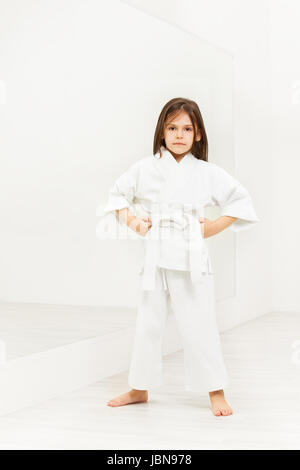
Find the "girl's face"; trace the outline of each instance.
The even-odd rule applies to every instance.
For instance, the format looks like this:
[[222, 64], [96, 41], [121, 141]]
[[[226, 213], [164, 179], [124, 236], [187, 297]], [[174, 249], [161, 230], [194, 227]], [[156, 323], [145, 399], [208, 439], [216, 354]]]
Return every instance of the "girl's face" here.
[[[192, 147], [194, 140], [194, 131], [193, 127], [192, 122], [189, 115], [185, 111], [181, 111], [175, 118], [167, 118], [164, 127], [164, 137], [167, 149], [173, 153], [178, 154], [184, 154], [189, 152]], [[195, 140], [200, 142], [201, 136], [200, 130], [198, 128], [197, 133]]]

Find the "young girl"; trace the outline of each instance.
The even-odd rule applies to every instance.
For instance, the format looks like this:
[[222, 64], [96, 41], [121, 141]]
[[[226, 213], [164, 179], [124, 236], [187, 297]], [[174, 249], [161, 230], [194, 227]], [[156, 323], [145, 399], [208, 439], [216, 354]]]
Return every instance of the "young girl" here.
[[[183, 342], [184, 354], [185, 390], [208, 392], [214, 416], [230, 415], [233, 411], [225, 399], [224, 390], [228, 385], [228, 374], [224, 363], [216, 319], [214, 281], [210, 258], [204, 239], [217, 234], [229, 226], [235, 231], [250, 227], [258, 221], [249, 193], [240, 183], [223, 169], [207, 160], [208, 146], [206, 132], [200, 111], [196, 102], [183, 98], [173, 98], [163, 107], [158, 120], [154, 138], [153, 155], [142, 158], [119, 177], [110, 191], [108, 201], [103, 213], [104, 217], [111, 216], [120, 224], [124, 224], [144, 241], [145, 257], [139, 280], [139, 295], [135, 336], [128, 378], [129, 391], [107, 402], [110, 407], [148, 401], [148, 389], [153, 389], [162, 385], [162, 340], [170, 305], [172, 306]], [[220, 205], [222, 215], [213, 222], [203, 217], [205, 206]]]

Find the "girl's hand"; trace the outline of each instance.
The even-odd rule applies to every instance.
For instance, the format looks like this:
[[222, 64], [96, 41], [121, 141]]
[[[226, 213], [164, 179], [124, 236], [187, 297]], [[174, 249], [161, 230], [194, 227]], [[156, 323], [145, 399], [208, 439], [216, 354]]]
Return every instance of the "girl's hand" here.
[[141, 236], [145, 236], [148, 231], [152, 225], [151, 221], [149, 217], [135, 217], [135, 219], [131, 221], [129, 227], [137, 233], [141, 235]]
[[200, 216], [199, 221], [201, 225], [201, 229], [202, 235], [203, 238], [207, 238], [208, 235], [209, 237], [209, 227], [215, 222], [211, 220]]

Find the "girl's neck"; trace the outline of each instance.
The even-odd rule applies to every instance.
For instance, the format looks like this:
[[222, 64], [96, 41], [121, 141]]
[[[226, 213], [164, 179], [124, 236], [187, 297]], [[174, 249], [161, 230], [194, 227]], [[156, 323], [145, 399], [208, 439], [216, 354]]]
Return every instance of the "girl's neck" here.
[[169, 150], [169, 151], [178, 163], [179, 162], [180, 162], [189, 151], [183, 152], [185, 153], [179, 154], [175, 153]]

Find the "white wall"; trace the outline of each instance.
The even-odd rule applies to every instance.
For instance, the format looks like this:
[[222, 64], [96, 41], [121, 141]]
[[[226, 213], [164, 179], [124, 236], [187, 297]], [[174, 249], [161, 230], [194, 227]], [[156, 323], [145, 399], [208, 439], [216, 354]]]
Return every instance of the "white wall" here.
[[126, 0], [126, 2], [173, 23], [230, 52], [234, 57], [234, 127], [236, 167], [235, 175], [249, 190], [253, 198], [254, 204], [261, 222], [254, 228], [237, 235], [237, 263], [236, 267], [237, 289], [236, 303], [237, 301], [236, 323], [242, 322], [270, 311], [272, 307], [271, 292], [272, 265], [271, 260], [271, 227], [273, 203], [270, 196], [271, 184], [271, 174], [270, 115], [271, 93], [269, 54], [269, 17], [268, 2], [264, 0], [226, 0], [187, 0], [183, 1], [166, 0], [162, 2], [158, 0]]
[[299, 216], [300, 186], [299, 182], [300, 166], [300, 63], [299, 59], [300, 41], [299, 23], [300, 13], [300, 4], [298, 0], [270, 0], [270, 30], [271, 52], [272, 95], [273, 129], [271, 138], [272, 152], [272, 159], [271, 168], [273, 172], [274, 193], [272, 241], [273, 251], [272, 266], [273, 310], [286, 311], [300, 311], [299, 273], [300, 259], [300, 225]]

